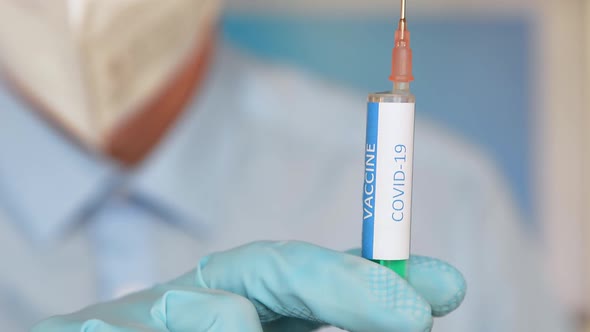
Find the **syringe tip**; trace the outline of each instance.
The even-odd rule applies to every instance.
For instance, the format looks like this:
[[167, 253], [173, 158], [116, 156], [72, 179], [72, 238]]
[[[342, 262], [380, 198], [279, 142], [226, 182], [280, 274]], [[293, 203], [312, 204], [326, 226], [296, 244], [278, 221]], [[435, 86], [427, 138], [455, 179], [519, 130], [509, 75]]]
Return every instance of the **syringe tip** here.
[[401, 0], [401, 16], [397, 30], [395, 34], [395, 45], [393, 50], [392, 63], [392, 72], [390, 78], [391, 81], [398, 82], [410, 82], [414, 80], [412, 73], [412, 51], [410, 47], [410, 34], [407, 30], [407, 26], [405, 14], [406, 10], [406, 0]]

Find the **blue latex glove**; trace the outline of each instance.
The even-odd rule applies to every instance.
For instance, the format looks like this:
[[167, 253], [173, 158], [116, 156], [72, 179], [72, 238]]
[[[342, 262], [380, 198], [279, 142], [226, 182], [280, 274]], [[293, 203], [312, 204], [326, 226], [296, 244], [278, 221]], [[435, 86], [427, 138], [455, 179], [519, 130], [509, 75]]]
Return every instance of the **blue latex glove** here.
[[299, 242], [258, 242], [227, 251], [213, 254], [204, 258], [195, 270], [173, 281], [111, 302], [94, 305], [74, 314], [54, 317], [42, 322], [34, 328], [33, 332], [93, 332], [170, 331], [174, 332], [285, 331], [311, 331], [322, 325], [332, 325], [346, 330], [363, 332], [396, 331], [430, 331], [433, 322], [432, 317], [445, 315], [459, 306], [465, 294], [465, 282], [460, 273], [448, 264], [431, 258], [413, 257], [409, 265], [409, 283], [388, 269], [354, 255], [338, 252]]

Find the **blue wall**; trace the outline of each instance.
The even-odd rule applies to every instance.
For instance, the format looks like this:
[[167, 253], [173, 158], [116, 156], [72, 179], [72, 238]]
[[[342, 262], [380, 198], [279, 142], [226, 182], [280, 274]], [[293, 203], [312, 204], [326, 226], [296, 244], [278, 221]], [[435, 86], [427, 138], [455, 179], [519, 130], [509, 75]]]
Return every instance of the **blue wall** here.
[[[531, 216], [530, 177], [530, 100], [531, 96], [529, 68], [529, 23], [524, 20], [512, 19], [490, 20], [461, 19], [412, 20], [410, 24], [416, 81], [412, 88], [418, 99], [417, 112], [435, 119], [486, 150], [495, 160], [513, 187], [514, 192], [525, 214]], [[279, 60], [312, 70], [327, 78], [367, 92], [387, 90], [391, 84], [387, 79], [390, 66], [390, 58], [395, 23], [388, 19], [339, 19], [251, 16], [225, 15], [223, 28], [224, 38], [261, 56]]]

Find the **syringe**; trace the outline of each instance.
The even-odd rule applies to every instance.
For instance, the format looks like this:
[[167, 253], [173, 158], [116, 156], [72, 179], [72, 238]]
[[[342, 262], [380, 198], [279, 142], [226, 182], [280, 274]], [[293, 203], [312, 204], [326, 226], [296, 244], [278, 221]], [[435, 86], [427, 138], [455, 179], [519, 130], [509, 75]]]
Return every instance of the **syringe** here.
[[410, 255], [410, 243], [412, 188], [415, 98], [410, 92], [410, 82], [414, 79], [412, 73], [412, 52], [410, 48], [410, 34], [407, 29], [406, 14], [406, 0], [401, 0], [401, 16], [395, 36], [395, 44], [392, 57], [392, 70], [390, 79], [393, 83], [393, 90], [368, 95], [367, 131], [365, 150], [365, 175], [364, 182], [362, 256], [391, 269], [403, 277], [407, 278], [407, 265]]

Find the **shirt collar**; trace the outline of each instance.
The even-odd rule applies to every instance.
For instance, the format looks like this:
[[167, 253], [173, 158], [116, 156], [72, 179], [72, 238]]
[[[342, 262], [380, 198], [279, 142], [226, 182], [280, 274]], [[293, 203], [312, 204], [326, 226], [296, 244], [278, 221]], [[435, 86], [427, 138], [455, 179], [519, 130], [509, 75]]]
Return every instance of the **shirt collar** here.
[[[201, 234], [215, 222], [217, 211], [224, 208], [217, 205], [224, 169], [232, 166], [223, 162], [230, 151], [233, 127], [232, 116], [239, 103], [235, 92], [239, 90], [241, 70], [244, 66], [239, 56], [224, 43], [216, 48], [209, 74], [201, 89], [172, 129], [142, 165], [131, 173], [124, 173], [115, 164], [83, 150], [63, 135], [32, 110], [30, 106], [14, 95], [0, 82], [0, 123], [4, 124], [0, 134], [0, 201], [14, 221], [36, 242], [41, 243], [55, 240], [77, 222], [86, 216], [117, 189], [124, 185], [128, 195], [138, 198], [150, 208], [156, 208], [168, 221], [178, 222]], [[229, 92], [233, 98], [227, 98]]]
[[0, 123], [3, 127], [0, 131], [0, 200], [14, 221], [36, 241], [42, 242], [50, 240], [66, 229], [68, 225], [79, 219], [90, 206], [106, 193], [117, 173], [116, 167], [72, 143], [55, 128], [49, 124], [26, 103], [11, 93], [4, 82], [0, 82]]
[[223, 175], [233, 167], [226, 162], [231, 151], [232, 141], [235, 137], [235, 118], [240, 102], [244, 75], [245, 63], [235, 50], [221, 42], [214, 53], [211, 68], [199, 93], [195, 96], [170, 132], [145, 162], [132, 176], [129, 182], [131, 193], [158, 210], [170, 220], [177, 221], [199, 234], [207, 234], [207, 230], [219, 219], [219, 212], [224, 208], [218, 204], [220, 195], [224, 195], [221, 188], [228, 188], [223, 183]]

